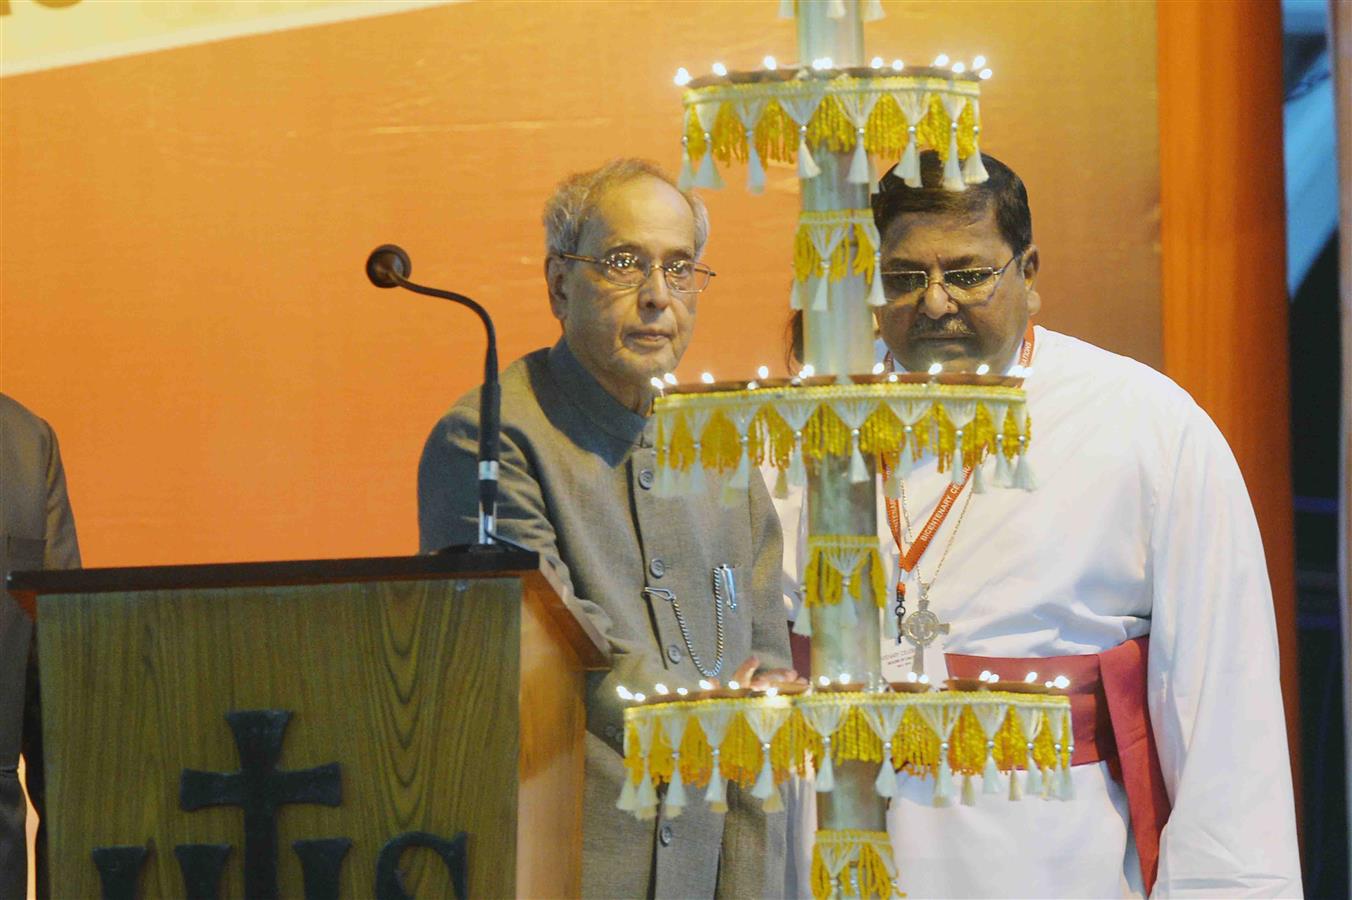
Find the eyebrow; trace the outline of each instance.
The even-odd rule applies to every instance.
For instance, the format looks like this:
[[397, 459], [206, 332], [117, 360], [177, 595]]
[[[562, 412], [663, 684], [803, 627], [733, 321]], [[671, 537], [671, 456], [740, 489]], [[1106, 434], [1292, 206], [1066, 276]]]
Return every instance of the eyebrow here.
[[[941, 269], [945, 271], [973, 268], [994, 268], [981, 262], [974, 256], [970, 254], [941, 260]], [[893, 271], [916, 271], [929, 272], [930, 266], [926, 263], [908, 259], [891, 258], [884, 261], [884, 268]]]
[[[631, 242], [622, 242], [606, 249], [601, 255], [606, 256], [621, 252], [628, 252], [643, 257], [648, 255], [644, 249]], [[668, 252], [663, 259], [663, 262], [670, 262], [680, 260], [692, 260], [696, 257], [690, 249], [679, 248]]]

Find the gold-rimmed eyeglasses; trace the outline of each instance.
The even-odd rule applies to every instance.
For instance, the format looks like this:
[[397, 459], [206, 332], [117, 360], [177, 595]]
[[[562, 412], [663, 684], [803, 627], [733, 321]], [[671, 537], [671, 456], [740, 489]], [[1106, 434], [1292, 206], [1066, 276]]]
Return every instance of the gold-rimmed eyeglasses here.
[[599, 267], [604, 278], [614, 284], [626, 287], [637, 287], [646, 281], [654, 268], [661, 269], [666, 285], [674, 292], [684, 294], [695, 294], [705, 290], [716, 273], [705, 265], [688, 260], [677, 260], [667, 263], [657, 263], [628, 251], [617, 251], [600, 258], [568, 253], [555, 254], [559, 258], [590, 263]]
[[894, 300], [918, 296], [924, 293], [933, 282], [939, 284], [948, 296], [958, 303], [980, 302], [993, 294], [1005, 272], [1013, 262], [1021, 257], [1023, 253], [1016, 253], [1001, 267], [969, 267], [941, 271], [939, 279], [931, 279], [928, 272], [920, 270], [889, 271], [885, 269], [881, 273], [885, 297]]

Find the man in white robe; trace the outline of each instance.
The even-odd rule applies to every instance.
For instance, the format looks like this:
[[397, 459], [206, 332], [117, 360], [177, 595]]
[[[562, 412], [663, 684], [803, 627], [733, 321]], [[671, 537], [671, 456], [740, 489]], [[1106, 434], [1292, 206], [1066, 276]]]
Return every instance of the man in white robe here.
[[[960, 194], [939, 190], [942, 163], [930, 152], [922, 158], [923, 187], [911, 188], [889, 173], [873, 201], [889, 301], [878, 322], [897, 369], [922, 370], [939, 361], [947, 370], [1020, 373], [1019, 354], [1033, 338], [1025, 383], [1033, 432], [1030, 460], [1038, 485], [1034, 492], [993, 487], [973, 496], [970, 482], [907, 580], [907, 605], [913, 610], [921, 578], [929, 585], [930, 607], [952, 630], [927, 648], [925, 670], [935, 682], [944, 678], [946, 654], [1015, 658], [1042, 681], [1060, 674], [1037, 664], [1040, 658], [1099, 654], [1148, 634], [1143, 689], [1167, 799], [1152, 888], [1138, 858], [1126, 793], [1105, 760], [1073, 767], [1073, 803], [981, 796], [976, 806], [933, 807], [931, 783], [906, 777], [888, 815], [902, 890], [916, 897], [1289, 897], [1302, 895], [1271, 593], [1255, 516], [1236, 461], [1215, 425], [1181, 388], [1154, 370], [1066, 335], [1026, 325], [1041, 303], [1034, 287], [1038, 266], [1024, 186], [1009, 168], [985, 156], [990, 181]], [[951, 480], [928, 454], [903, 479], [912, 535], [927, 521]], [[779, 502], [786, 533], [786, 572], [800, 576], [805, 536], [800, 494]], [[912, 645], [884, 644], [885, 671], [893, 681], [910, 671]], [[879, 536], [896, 572], [897, 551], [879, 491]], [[811, 828], [793, 851], [811, 854]]]

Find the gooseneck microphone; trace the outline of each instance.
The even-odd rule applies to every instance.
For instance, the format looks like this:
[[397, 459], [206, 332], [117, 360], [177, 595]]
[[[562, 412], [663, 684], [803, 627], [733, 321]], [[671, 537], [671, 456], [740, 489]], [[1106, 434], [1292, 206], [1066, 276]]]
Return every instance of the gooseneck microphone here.
[[483, 324], [487, 339], [479, 415], [479, 443], [478, 460], [479, 494], [478, 544], [468, 548], [473, 550], [514, 548], [526, 549], [496, 535], [496, 501], [498, 489], [500, 411], [500, 391], [495, 330], [490, 316], [479, 303], [461, 294], [420, 285], [408, 280], [412, 267], [408, 254], [397, 245], [387, 244], [373, 250], [366, 261], [366, 274], [374, 285], [381, 288], [400, 287], [419, 294], [449, 300], [467, 307], [477, 314]]

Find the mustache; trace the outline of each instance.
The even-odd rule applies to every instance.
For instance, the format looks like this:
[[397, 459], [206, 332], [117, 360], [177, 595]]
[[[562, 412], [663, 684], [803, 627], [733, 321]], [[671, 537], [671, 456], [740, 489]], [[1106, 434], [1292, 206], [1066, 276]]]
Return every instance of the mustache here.
[[932, 319], [926, 316], [920, 315], [915, 318], [909, 330], [909, 338], [920, 339], [935, 337], [944, 338], [958, 338], [973, 337], [974, 333], [962, 320], [959, 315], [954, 314], [938, 319]]

